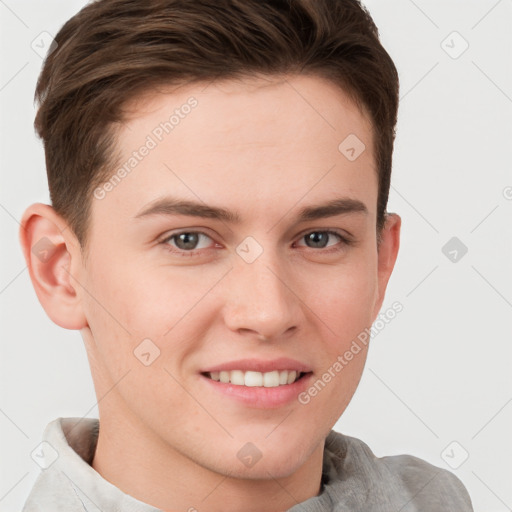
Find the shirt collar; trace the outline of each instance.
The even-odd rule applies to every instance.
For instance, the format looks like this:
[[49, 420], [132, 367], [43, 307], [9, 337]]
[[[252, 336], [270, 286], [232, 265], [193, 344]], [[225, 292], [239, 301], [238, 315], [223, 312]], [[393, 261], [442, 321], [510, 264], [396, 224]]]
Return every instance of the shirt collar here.
[[76, 510], [91, 512], [98, 510], [105, 512], [160, 512], [158, 509], [144, 503], [125, 493], [102, 477], [91, 465], [97, 443], [99, 428], [99, 420], [92, 418], [59, 418], [48, 424], [43, 435], [43, 466], [47, 467], [40, 476], [43, 480], [38, 487], [39, 497], [34, 496], [36, 504], [40, 498], [48, 503], [53, 503], [46, 494], [54, 495], [56, 505], [68, 503], [71, 498], [65, 497], [66, 493], [73, 497], [77, 503], [81, 503], [81, 507]]
[[[99, 430], [99, 420], [92, 418], [59, 418], [48, 424], [43, 435], [43, 451], [46, 466], [35, 485], [23, 512], [47, 510], [38, 506], [43, 503], [53, 510], [65, 510], [69, 512], [95, 512], [99, 510], [103, 512], [161, 512], [160, 510], [140, 501], [125, 493], [102, 477], [91, 465], [96, 447]], [[331, 430], [325, 442], [321, 487], [320, 494], [292, 507], [288, 512], [314, 512], [331, 510], [333, 505], [341, 499], [353, 500], [357, 496], [365, 495], [376, 482], [383, 484], [388, 490], [401, 483], [394, 478], [389, 482], [389, 475], [382, 473], [378, 466], [374, 466], [375, 457], [363, 442]], [[381, 495], [380, 501], [387, 500]], [[350, 510], [361, 510], [355, 507]]]

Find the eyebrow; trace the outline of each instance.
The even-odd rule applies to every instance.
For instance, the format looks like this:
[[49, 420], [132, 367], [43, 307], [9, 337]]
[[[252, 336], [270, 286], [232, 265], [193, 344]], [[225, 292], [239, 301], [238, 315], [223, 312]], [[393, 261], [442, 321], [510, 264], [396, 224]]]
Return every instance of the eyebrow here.
[[[219, 220], [232, 224], [240, 224], [243, 220], [238, 212], [215, 206], [208, 205], [199, 202], [171, 197], [164, 197], [151, 203], [136, 215], [135, 218], [140, 218], [157, 215], [180, 215], [189, 216]], [[357, 213], [368, 214], [368, 210], [365, 204], [359, 200], [344, 197], [331, 200], [323, 204], [304, 207], [298, 213], [297, 220], [301, 222], [314, 220], [331, 217], [339, 215]]]

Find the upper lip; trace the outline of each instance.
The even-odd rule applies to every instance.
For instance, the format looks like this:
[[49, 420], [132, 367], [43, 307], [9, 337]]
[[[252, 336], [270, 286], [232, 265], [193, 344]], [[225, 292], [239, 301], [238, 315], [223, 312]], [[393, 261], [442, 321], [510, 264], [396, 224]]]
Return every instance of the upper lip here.
[[279, 370], [294, 370], [298, 372], [307, 373], [312, 371], [309, 366], [296, 360], [288, 358], [280, 358], [271, 360], [251, 359], [247, 358], [234, 361], [231, 361], [209, 367], [201, 372], [203, 373], [238, 370], [245, 371], [254, 371], [264, 373]]

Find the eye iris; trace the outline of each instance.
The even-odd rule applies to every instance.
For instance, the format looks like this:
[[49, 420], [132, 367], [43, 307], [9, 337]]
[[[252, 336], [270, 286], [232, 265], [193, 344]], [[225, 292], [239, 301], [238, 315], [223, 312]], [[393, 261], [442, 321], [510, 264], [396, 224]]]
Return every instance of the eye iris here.
[[306, 239], [314, 244], [320, 244], [318, 245], [313, 245], [313, 247], [318, 247], [322, 248], [325, 247], [329, 236], [329, 234], [324, 232], [313, 232], [307, 235], [306, 234]]
[[[191, 250], [195, 248], [199, 241], [200, 234], [193, 232], [183, 232], [172, 237], [175, 241], [177, 247], [182, 250]], [[312, 232], [305, 236], [305, 238], [309, 247], [320, 248], [326, 247], [330, 234], [331, 233], [319, 231], [320, 232]]]
[[189, 249], [194, 249], [198, 242], [199, 238], [199, 234], [195, 233], [182, 233], [176, 236], [176, 244], [179, 248], [184, 250]]

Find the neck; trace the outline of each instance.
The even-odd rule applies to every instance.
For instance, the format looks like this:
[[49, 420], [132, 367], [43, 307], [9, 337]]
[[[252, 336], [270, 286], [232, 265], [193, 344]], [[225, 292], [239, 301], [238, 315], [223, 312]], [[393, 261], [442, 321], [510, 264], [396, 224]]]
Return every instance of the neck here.
[[[283, 478], [273, 478], [270, 473], [267, 479], [254, 479], [234, 478], [214, 471], [197, 463], [166, 443], [134, 418], [126, 415], [126, 411], [114, 413], [109, 409], [110, 415], [101, 415], [100, 431], [92, 466], [101, 476], [127, 494], [143, 502], [167, 512], [205, 510], [212, 512], [233, 512], [241, 510], [245, 512], [284, 511], [320, 493], [324, 443], [315, 449], [307, 461], [292, 474]], [[112, 418], [123, 418], [122, 424]]]

